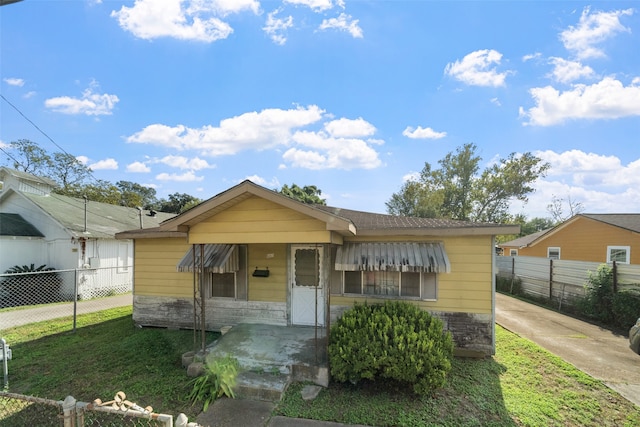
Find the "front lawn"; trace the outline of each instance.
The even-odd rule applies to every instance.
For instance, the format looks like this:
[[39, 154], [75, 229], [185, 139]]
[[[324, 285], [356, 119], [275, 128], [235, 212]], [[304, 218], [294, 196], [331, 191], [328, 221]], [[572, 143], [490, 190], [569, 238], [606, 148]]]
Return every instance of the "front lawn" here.
[[[640, 426], [640, 409], [592, 378], [532, 343], [497, 327], [497, 356], [484, 360], [456, 359], [446, 386], [427, 398], [417, 397], [407, 390], [390, 384], [363, 383], [356, 386], [333, 383], [313, 401], [302, 401], [299, 391], [302, 385], [292, 385], [274, 412], [279, 415], [337, 421], [345, 423], [387, 426]], [[13, 357], [9, 364], [9, 391], [58, 400], [72, 394], [77, 400], [90, 402], [97, 398], [111, 400], [117, 391], [125, 391], [128, 399], [142, 406], [150, 405], [158, 412], [176, 415], [182, 411], [191, 419], [196, 417], [199, 406], [191, 406], [186, 397], [189, 391], [188, 379], [180, 361], [181, 354], [193, 348], [193, 332], [148, 328], [134, 328], [129, 307], [80, 316], [76, 334], [69, 331], [69, 321], [62, 322], [50, 321], [3, 331], [2, 336], [12, 345]], [[208, 339], [213, 340], [217, 334], [209, 334]]]

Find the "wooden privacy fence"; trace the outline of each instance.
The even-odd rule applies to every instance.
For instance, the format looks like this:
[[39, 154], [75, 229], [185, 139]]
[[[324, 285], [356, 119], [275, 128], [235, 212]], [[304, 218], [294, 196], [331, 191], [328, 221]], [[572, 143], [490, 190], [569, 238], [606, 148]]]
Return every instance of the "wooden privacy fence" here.
[[[526, 294], [534, 297], [558, 302], [559, 308], [565, 303], [571, 305], [576, 299], [585, 296], [585, 287], [589, 279], [589, 272], [595, 273], [602, 263], [548, 259], [547, 258], [520, 256], [497, 256], [498, 276], [512, 280], [519, 279], [522, 291]], [[613, 269], [614, 291], [630, 290], [640, 292], [640, 265], [614, 263], [610, 264]]]

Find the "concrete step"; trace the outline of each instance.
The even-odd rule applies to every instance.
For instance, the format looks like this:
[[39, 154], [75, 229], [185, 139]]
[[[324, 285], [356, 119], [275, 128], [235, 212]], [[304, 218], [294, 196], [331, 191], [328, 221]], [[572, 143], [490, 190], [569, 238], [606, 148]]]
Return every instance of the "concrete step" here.
[[290, 382], [290, 375], [278, 373], [247, 371], [243, 371], [238, 374], [234, 391], [237, 398], [249, 399], [275, 402], [280, 401], [284, 393]]

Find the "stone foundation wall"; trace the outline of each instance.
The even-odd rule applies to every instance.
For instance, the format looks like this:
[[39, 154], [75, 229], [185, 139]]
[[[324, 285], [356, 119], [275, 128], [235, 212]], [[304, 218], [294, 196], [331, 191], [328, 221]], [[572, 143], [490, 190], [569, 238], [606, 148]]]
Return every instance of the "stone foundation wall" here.
[[[206, 329], [217, 331], [224, 326], [234, 326], [240, 323], [255, 323], [279, 325], [287, 325], [286, 303], [272, 303], [215, 299], [206, 299], [205, 304]], [[193, 299], [150, 296], [134, 296], [133, 309], [133, 319], [136, 325], [145, 326], [191, 329], [193, 328]]]

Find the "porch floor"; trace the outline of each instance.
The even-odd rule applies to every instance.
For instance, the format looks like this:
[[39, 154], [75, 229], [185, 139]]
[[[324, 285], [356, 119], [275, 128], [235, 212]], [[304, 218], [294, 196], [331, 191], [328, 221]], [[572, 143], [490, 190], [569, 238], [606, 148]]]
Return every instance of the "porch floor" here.
[[[262, 400], [278, 400], [290, 381], [310, 381], [323, 386], [328, 386], [327, 338], [325, 328], [319, 328], [299, 326], [282, 326], [259, 324], [238, 324], [207, 347], [207, 358], [219, 358], [230, 355], [237, 359], [240, 365], [240, 373], [238, 379], [238, 385], [244, 397], [252, 397]], [[246, 392], [250, 389], [255, 389], [255, 392]]]

